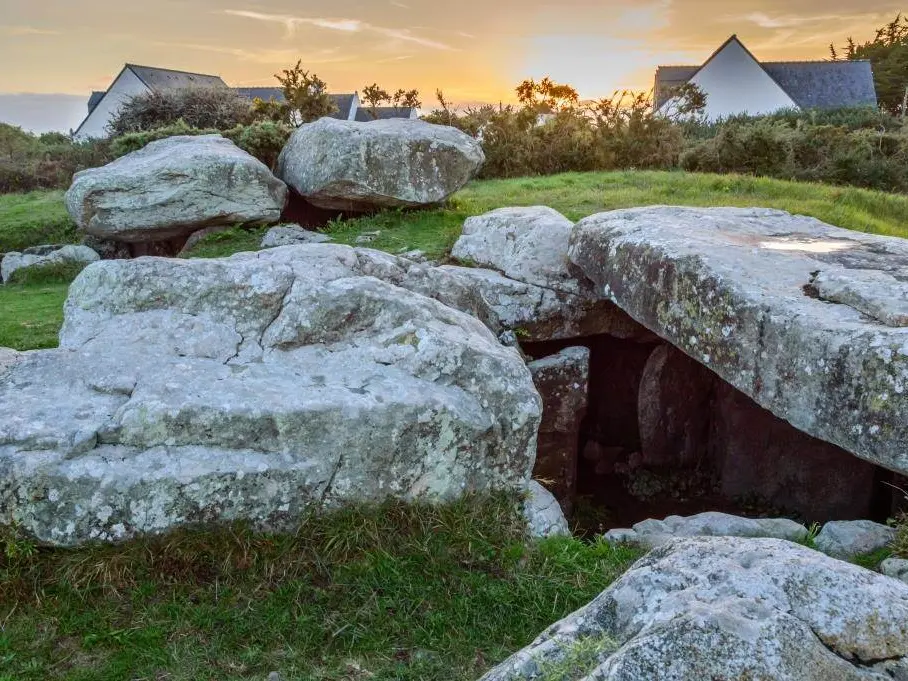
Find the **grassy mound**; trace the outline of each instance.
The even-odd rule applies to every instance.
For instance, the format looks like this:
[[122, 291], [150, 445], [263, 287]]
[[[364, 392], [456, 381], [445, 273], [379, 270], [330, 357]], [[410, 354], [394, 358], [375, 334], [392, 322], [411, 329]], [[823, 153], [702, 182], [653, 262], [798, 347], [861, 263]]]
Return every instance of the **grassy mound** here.
[[270, 671], [279, 671], [285, 679], [436, 679], [472, 681], [494, 664], [531, 641], [543, 628], [588, 602], [639, 557], [638, 552], [561, 538], [526, 547], [516, 504], [511, 498], [471, 498], [442, 508], [395, 503], [343, 511], [304, 521], [295, 535], [260, 536], [239, 527], [216, 532], [188, 531], [118, 546], [48, 551], [7, 535], [0, 568], [0, 679], [219, 679], [264, 679]]

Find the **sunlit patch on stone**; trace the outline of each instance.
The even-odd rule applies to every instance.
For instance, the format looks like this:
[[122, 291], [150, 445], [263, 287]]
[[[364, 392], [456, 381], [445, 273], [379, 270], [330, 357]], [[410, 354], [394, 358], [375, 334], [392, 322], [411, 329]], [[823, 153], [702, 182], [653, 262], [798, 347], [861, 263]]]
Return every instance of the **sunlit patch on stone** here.
[[782, 240], [778, 241], [763, 241], [759, 243], [759, 247], [771, 250], [807, 252], [818, 253], [830, 253], [845, 250], [853, 247], [856, 243], [849, 241]]

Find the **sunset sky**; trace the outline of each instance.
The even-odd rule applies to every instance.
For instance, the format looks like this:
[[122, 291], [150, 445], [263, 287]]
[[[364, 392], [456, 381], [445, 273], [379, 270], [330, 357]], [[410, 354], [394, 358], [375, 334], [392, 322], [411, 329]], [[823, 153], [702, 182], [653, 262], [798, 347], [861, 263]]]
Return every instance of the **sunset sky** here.
[[438, 87], [454, 102], [511, 101], [514, 84], [524, 78], [545, 76], [574, 85], [584, 98], [604, 96], [619, 88], [650, 89], [657, 64], [700, 63], [733, 32], [761, 59], [826, 59], [830, 41], [870, 38], [873, 29], [907, 7], [904, 0], [692, 0], [560, 0], [273, 0], [226, 2], [211, 0], [78, 0], [0, 0], [0, 119], [35, 129], [76, 127], [82, 117], [89, 91], [106, 88], [125, 62], [218, 74], [231, 85], [272, 85], [274, 72], [300, 58], [336, 92], [357, 90], [374, 81], [389, 89], [418, 87], [428, 108]]

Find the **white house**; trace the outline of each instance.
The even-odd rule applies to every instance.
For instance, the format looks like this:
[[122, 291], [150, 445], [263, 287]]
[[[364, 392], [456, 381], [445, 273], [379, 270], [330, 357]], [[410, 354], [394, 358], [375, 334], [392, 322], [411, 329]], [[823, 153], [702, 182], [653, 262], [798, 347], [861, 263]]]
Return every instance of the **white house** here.
[[[196, 87], [231, 89], [219, 76], [126, 64], [107, 90], [93, 92], [88, 101], [88, 115], [73, 135], [78, 140], [107, 137], [109, 124], [125, 102], [132, 97], [153, 92], [159, 92]], [[417, 117], [417, 109], [407, 107], [363, 107], [356, 92], [349, 94], [335, 94], [329, 95], [338, 110], [332, 116], [339, 119], [364, 121], [387, 118], [401, 118], [412, 119]], [[280, 87], [243, 87], [232, 89], [250, 101], [256, 99], [283, 101], [284, 97]]]
[[759, 62], [734, 34], [700, 66], [658, 66], [655, 78], [655, 105], [660, 111], [670, 108], [675, 88], [688, 83], [696, 85], [706, 94], [706, 119], [713, 120], [740, 114], [763, 115], [786, 109], [824, 109], [846, 107], [877, 106], [877, 101], [870, 61], [833, 61]]
[[107, 127], [125, 101], [134, 96], [178, 88], [203, 87], [228, 88], [227, 84], [218, 76], [192, 73], [130, 64], [126, 64], [109, 88], [105, 92], [93, 92], [88, 104], [88, 115], [74, 133], [76, 140], [107, 137]]

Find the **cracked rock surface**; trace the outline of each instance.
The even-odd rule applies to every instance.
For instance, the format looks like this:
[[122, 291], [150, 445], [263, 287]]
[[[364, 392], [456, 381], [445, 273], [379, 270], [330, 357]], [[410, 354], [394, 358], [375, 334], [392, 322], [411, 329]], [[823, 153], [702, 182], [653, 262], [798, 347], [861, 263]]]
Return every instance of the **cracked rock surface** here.
[[650, 681], [654, 679], [772, 679], [776, 681], [892, 681], [908, 666], [908, 585], [781, 539], [712, 538], [677, 539], [649, 553], [592, 602], [549, 628], [531, 644], [485, 675], [482, 681], [511, 681], [553, 678], [552, 673], [569, 663], [574, 681]]
[[89, 235], [122, 242], [146, 242], [181, 237], [209, 227], [247, 223], [273, 223], [278, 221], [287, 198], [287, 187], [271, 173], [267, 166], [219, 135], [176, 136], [152, 142], [142, 149], [122, 157], [102, 167], [85, 170], [76, 174], [65, 198], [67, 209], [79, 227]]
[[908, 473], [908, 331], [905, 302], [908, 297], [908, 241], [835, 228], [815, 219], [767, 209], [651, 207], [600, 213], [578, 222], [571, 235], [570, 259], [595, 285], [598, 296], [615, 303], [639, 323], [658, 334], [767, 409], [809, 435], [837, 445], [866, 460], [902, 474]]
[[321, 244], [283, 247], [216, 260], [142, 259], [98, 262], [88, 267], [70, 287], [59, 349], [21, 353], [0, 374], [0, 513], [43, 541], [68, 546], [91, 540], [118, 540], [191, 522], [243, 520], [274, 527], [310, 508], [387, 498], [447, 500], [469, 491], [525, 488], [533, 464], [541, 404], [527, 368], [516, 350], [502, 346], [480, 321], [440, 303], [371, 275], [382, 256], [363, 249]]

